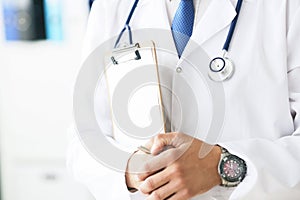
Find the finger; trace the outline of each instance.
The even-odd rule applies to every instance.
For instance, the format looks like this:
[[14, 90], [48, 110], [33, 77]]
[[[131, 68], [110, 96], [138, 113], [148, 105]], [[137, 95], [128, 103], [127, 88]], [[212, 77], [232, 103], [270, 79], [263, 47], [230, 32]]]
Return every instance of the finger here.
[[153, 147], [154, 139], [156, 137], [152, 137], [147, 143], [142, 146], [146, 147], [147, 149], [151, 149], [152, 145]]
[[177, 188], [175, 183], [171, 181], [163, 186], [152, 192], [146, 200], [157, 200], [170, 199], [171, 195], [176, 193], [179, 188]]
[[165, 199], [165, 200], [169, 200], [170, 198], [176, 194], [177, 193], [174, 193], [172, 194]]
[[183, 200], [181, 199], [187, 200], [191, 198], [186, 190], [181, 190], [178, 192], [173, 194], [173, 195], [168, 198], [168, 200]]
[[175, 137], [176, 137], [174, 133], [167, 133], [165, 134], [160, 134], [154, 137], [153, 143], [152, 144], [151, 153], [154, 155], [156, 155], [163, 151], [166, 146], [173, 146], [173, 142]]
[[162, 168], [162, 169], [156, 171], [145, 173], [139, 173], [136, 177], [139, 182], [145, 181], [147, 178], [155, 174], [159, 173], [165, 169], [166, 168]]
[[170, 165], [179, 158], [182, 154], [182, 153], [181, 149], [177, 149], [173, 148], [159, 154], [159, 155], [153, 157], [144, 163], [140, 171], [140, 173], [138, 176], [139, 180], [142, 181], [146, 179], [150, 174], [154, 174], [153, 173], [163, 169]]
[[147, 147], [143, 146], [140, 146], [138, 147], [139, 151], [143, 151], [142, 152], [147, 154], [151, 154], [151, 152]]
[[141, 167], [143, 167], [144, 163], [145, 163], [153, 158], [154, 157], [150, 154], [147, 154], [141, 151], [137, 151], [139, 152], [134, 153], [130, 158], [128, 162], [127, 172], [131, 174], [136, 174], [143, 173], [146, 171], [141, 171]]
[[161, 187], [166, 184], [170, 181], [169, 176], [170, 178], [169, 173], [167, 169], [162, 170], [162, 171], [155, 174], [149, 177], [139, 186], [139, 190], [145, 194], [149, 194], [153, 191]]

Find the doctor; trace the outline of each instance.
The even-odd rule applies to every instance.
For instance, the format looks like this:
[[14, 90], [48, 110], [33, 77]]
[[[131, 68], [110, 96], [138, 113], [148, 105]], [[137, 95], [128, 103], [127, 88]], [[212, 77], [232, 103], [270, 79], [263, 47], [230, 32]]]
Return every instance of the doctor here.
[[[234, 62], [235, 71], [231, 77], [223, 82], [225, 97], [225, 119], [221, 135], [216, 144], [212, 144], [203, 137], [193, 138], [188, 126], [190, 115], [183, 116], [182, 126], [176, 125], [176, 105], [167, 105], [174, 115], [169, 114], [171, 133], [154, 137], [147, 145], [154, 157], [139, 165], [149, 173], [137, 175], [129, 172], [136, 152], [126, 162], [128, 173], [116, 172], [105, 167], [93, 159], [82, 146], [75, 133], [70, 146], [68, 157], [68, 166], [78, 180], [86, 184], [97, 199], [168, 199], [242, 199], [300, 199], [300, 65], [300, 7], [300, 0], [269, 1], [265, 0], [244, 0], [240, 12], [236, 10], [237, 0], [196, 0], [192, 2], [194, 13], [184, 24], [192, 23], [190, 39], [199, 45], [211, 58], [222, 56], [222, 48], [235, 17], [239, 15], [227, 55]], [[91, 11], [86, 38], [84, 53], [85, 58], [103, 42], [113, 36], [119, 34], [134, 2], [133, 0], [96, 0]], [[174, 20], [183, 1], [193, 0], [140, 0], [131, 20], [131, 27], [135, 30], [146, 28], [164, 29], [170, 31], [172, 37], [171, 27], [175, 30]], [[171, 86], [174, 91], [179, 90], [180, 84], [178, 76], [192, 77], [192, 71], [186, 68], [180, 68], [181, 59], [164, 61], [171, 64], [175, 63]], [[111, 125], [108, 107], [104, 100], [99, 102], [99, 117], [109, 130]], [[188, 42], [181, 52], [174, 36], [173, 39], [179, 55], [193, 53], [194, 50]], [[189, 103], [189, 95], [182, 93], [184, 108], [189, 115], [193, 111], [193, 105]], [[208, 143], [212, 145], [211, 151], [203, 158], [198, 157], [199, 149]], [[159, 173], [155, 171], [156, 163], [168, 162]], [[205, 116], [212, 117], [208, 109], [198, 117], [205, 120]], [[175, 162], [168, 163], [177, 153], [181, 155]], [[170, 150], [162, 151], [165, 146], [173, 146]], [[203, 90], [203, 100], [207, 97]], [[195, 84], [195, 88], [200, 86]]]

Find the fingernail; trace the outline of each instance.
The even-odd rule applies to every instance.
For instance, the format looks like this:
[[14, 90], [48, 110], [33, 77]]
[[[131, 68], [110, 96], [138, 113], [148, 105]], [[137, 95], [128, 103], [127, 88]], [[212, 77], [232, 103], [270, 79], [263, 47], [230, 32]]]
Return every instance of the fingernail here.
[[138, 149], [147, 154], [151, 154], [151, 151], [147, 148], [143, 146], [139, 146]]

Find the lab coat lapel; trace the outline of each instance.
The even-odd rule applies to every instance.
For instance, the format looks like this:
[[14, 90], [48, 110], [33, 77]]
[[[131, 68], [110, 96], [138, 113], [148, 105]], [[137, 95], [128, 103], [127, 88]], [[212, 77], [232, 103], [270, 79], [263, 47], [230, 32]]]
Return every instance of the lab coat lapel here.
[[[184, 55], [188, 55], [190, 53], [196, 48], [195, 43], [201, 45], [223, 29], [230, 26], [232, 21], [236, 15], [235, 6], [230, 0], [210, 0], [212, 1], [202, 17], [199, 21], [195, 21], [195, 25], [193, 34], [191, 37], [192, 42], [188, 43], [184, 52]], [[137, 24], [139, 28], [156, 28], [160, 29], [169, 30], [169, 37], [173, 37], [171, 32], [170, 25], [166, 11], [165, 1], [161, 0], [146, 0], [140, 2], [139, 7], [140, 7], [138, 16], [144, 16], [139, 19]], [[176, 53], [176, 47], [172, 40], [171, 48]], [[197, 20], [197, 15], [195, 19]], [[236, 0], [233, 1], [236, 2]], [[200, 14], [196, 13], [198, 15]], [[222, 46], [222, 44], [219, 45]]]
[[205, 42], [217, 33], [219, 32], [226, 27], [230, 25], [236, 14], [235, 8], [233, 4], [230, 0], [212, 0], [212, 1], [203, 16], [199, 22], [196, 21], [196, 24], [194, 28], [194, 32], [191, 38], [191, 39], [199, 45], [203, 44]]

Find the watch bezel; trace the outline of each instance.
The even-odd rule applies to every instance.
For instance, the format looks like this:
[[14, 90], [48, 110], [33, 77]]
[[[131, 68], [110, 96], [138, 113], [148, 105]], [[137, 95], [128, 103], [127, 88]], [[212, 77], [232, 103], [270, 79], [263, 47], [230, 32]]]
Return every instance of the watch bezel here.
[[[221, 160], [219, 167], [219, 170], [221, 178], [230, 183], [237, 183], [237, 184], [241, 182], [245, 177], [247, 173], [247, 166], [245, 161], [237, 156], [232, 154], [231, 154], [224, 156]], [[224, 168], [225, 163], [229, 161], [227, 160], [232, 160], [236, 161], [241, 168], [242, 168], [241, 171], [240, 175], [238, 177], [232, 178], [226, 175]]]

